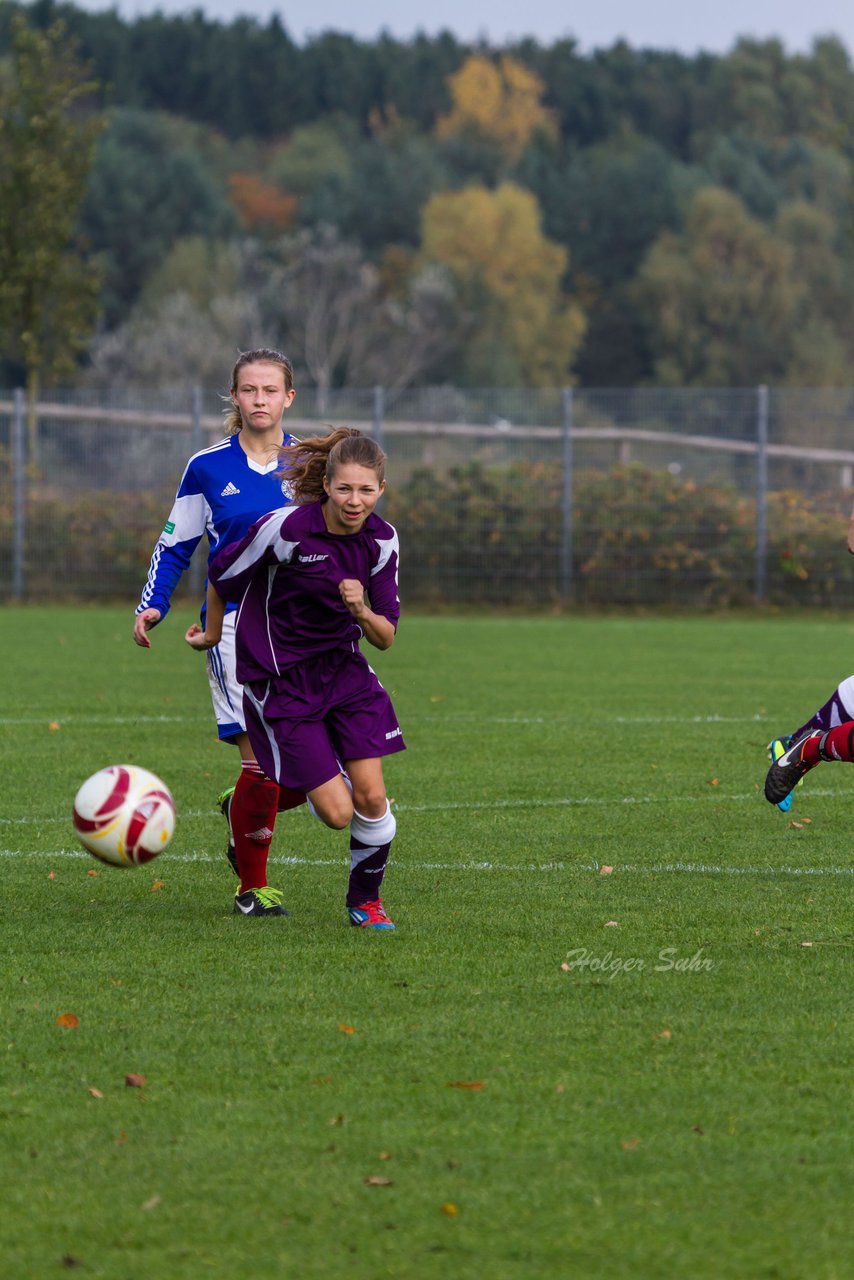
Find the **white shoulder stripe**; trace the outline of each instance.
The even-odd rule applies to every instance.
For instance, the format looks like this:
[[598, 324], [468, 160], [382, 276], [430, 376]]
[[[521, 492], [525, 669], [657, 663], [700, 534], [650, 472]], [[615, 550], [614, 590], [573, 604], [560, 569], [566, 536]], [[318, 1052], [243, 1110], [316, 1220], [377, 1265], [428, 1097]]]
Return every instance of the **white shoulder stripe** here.
[[379, 558], [377, 563], [371, 571], [371, 576], [381, 571], [395, 552], [399, 555], [399, 539], [395, 530], [392, 537], [388, 539], [375, 538], [375, 542], [379, 548]]
[[278, 563], [289, 563], [299, 543], [286, 541], [281, 536], [281, 528], [284, 517], [294, 508], [290, 507], [275, 513], [275, 516], [264, 521], [258, 529], [252, 541], [237, 559], [221, 576], [224, 581], [237, 576], [261, 562], [266, 552], [270, 549]]

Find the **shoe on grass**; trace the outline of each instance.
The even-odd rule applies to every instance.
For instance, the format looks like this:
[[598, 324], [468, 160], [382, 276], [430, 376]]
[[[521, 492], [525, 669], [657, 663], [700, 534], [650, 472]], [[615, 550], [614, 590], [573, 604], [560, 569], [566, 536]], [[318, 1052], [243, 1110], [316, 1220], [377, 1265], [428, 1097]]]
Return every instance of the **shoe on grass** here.
[[257, 916], [270, 915], [285, 916], [289, 914], [281, 904], [282, 891], [268, 886], [258, 888], [254, 888], [242, 893], [235, 894], [234, 905], [235, 913], [246, 916]]
[[394, 930], [395, 926], [386, 913], [381, 900], [367, 901], [359, 906], [347, 906], [347, 912], [352, 926], [363, 928], [371, 928], [379, 930]]
[[[804, 746], [811, 739], [822, 736], [820, 729], [805, 734], [778, 754], [773, 750], [778, 744], [783, 746], [783, 740], [776, 740], [770, 745], [773, 757], [771, 766], [766, 776], [764, 790], [765, 798], [785, 812], [790, 805], [791, 801], [791, 793], [805, 775], [819, 760], [807, 764], [803, 757]], [[789, 800], [789, 806], [784, 806], [787, 799]]]
[[230, 816], [231, 805], [235, 789], [233, 785], [218, 796], [217, 803], [228, 824], [229, 833], [226, 854], [227, 859], [235, 875], [239, 875], [236, 857], [236, 852], [231, 829]]

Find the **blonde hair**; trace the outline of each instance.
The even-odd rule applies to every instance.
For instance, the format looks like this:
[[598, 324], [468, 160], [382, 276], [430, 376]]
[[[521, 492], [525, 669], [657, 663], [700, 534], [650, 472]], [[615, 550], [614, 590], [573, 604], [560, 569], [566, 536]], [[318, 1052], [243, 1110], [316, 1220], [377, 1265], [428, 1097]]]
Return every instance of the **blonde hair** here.
[[[256, 363], [275, 364], [283, 370], [285, 391], [293, 390], [293, 369], [291, 363], [284, 354], [275, 349], [267, 348], [259, 348], [240, 353], [232, 371], [230, 389], [232, 396], [236, 390], [241, 369], [249, 364]], [[240, 411], [231, 398], [222, 397], [227, 401], [224, 411], [224, 434], [229, 435], [237, 434], [241, 429], [243, 424]]]
[[279, 475], [287, 481], [294, 499], [299, 504], [316, 501], [325, 495], [324, 478], [331, 481], [341, 465], [356, 464], [374, 471], [379, 486], [385, 481], [386, 454], [374, 440], [357, 429], [343, 427], [331, 430], [327, 435], [306, 438], [295, 444], [283, 447], [279, 450], [282, 465]]

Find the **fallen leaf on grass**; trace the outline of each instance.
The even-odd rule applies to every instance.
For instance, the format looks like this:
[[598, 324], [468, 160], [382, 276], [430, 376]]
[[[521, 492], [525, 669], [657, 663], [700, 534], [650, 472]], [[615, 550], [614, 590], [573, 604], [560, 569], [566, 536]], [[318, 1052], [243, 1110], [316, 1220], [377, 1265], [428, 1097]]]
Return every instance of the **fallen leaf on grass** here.
[[614, 869], [613, 866], [607, 865], [603, 865], [600, 867], [599, 874], [602, 876], [607, 876], [612, 874]]
[[446, 1202], [441, 1205], [441, 1212], [447, 1216], [454, 1217], [458, 1215], [459, 1211], [458, 1206], [452, 1202]]
[[150, 891], [156, 891], [165, 888], [165, 883], [161, 880], [155, 880], [150, 887]]
[[60, 723], [56, 721], [53, 721], [49, 723], [48, 727], [50, 731], [57, 731], [61, 729]]
[[382, 1161], [387, 1161], [393, 1159], [393, 1154], [387, 1151], [379, 1152], [378, 1158]]
[[696, 1126], [692, 1126], [692, 1132], [701, 1136], [705, 1133], [702, 1127], [698, 1125], [694, 1125]]
[[664, 1029], [657, 1033], [657, 1038], [668, 1040], [672, 1038], [672, 1031], [668, 1029]]
[[814, 945], [812, 940], [805, 940], [807, 941], [802, 941], [801, 946], [804, 947], [811, 947]]
[[459, 1081], [449, 1082], [448, 1087], [470, 1090], [482, 1090], [485, 1086], [484, 1082], [479, 1080], [475, 1080], [473, 1081]]
[[563, 1082], [559, 1082], [555, 1088], [555, 1094], [564, 1094], [566, 1091], [566, 1086]]
[[430, 698], [431, 703], [439, 703], [445, 700], [445, 695], [432, 695]]
[[567, 961], [562, 962], [560, 967], [562, 971], [567, 972], [572, 970], [572, 967]]
[[56, 871], [52, 871], [48, 873], [48, 880], [52, 880], [56, 879]]
[[56, 1024], [62, 1027], [75, 1028], [80, 1025], [80, 1020], [74, 1013], [66, 1012], [58, 1016], [56, 1020]]
[[638, 1138], [633, 1138], [622, 1142], [622, 1149], [627, 1151], [636, 1149], [640, 1144], [641, 1140]]
[[615, 920], [611, 920], [604, 923], [604, 927], [619, 927], [619, 922]]
[[87, 1092], [94, 1098], [99, 1099], [103, 1099], [105, 1096], [102, 1091], [93, 1086], [89, 1086]]
[[346, 1124], [346, 1117], [342, 1112], [332, 1117], [328, 1122], [330, 1126], [340, 1126]]
[[91, 869], [87, 871], [87, 875], [91, 877], [97, 877], [100, 873], [95, 869]]
[[148, 1211], [158, 1206], [161, 1202], [161, 1195], [157, 1194], [151, 1197], [141, 1205], [141, 1211]]
[[808, 817], [804, 817], [800, 820], [804, 825], [808, 825], [812, 824], [813, 820]]
[[143, 1088], [146, 1083], [146, 1078], [143, 1074], [137, 1073], [129, 1073], [125, 1075], [125, 1086], [133, 1088]]
[[716, 777], [708, 780], [710, 786], [719, 786], [720, 784], [719, 779]]
[[62, 1265], [67, 1268], [73, 1268], [84, 1265], [81, 1259], [69, 1254], [65, 1254], [62, 1259]]
[[338, 1028], [341, 1032], [345, 1034], [350, 1035], [354, 1034], [356, 1030], [354, 1026], [347, 1024], [339, 1024]]
[[372, 1175], [365, 1177], [364, 1182], [366, 1185], [373, 1186], [389, 1186], [393, 1185], [393, 1181], [389, 1178], [376, 1175]]
[[803, 822], [793, 820], [789, 822], [788, 826], [792, 828], [799, 829], [803, 829]]
[[126, 1130], [121, 1130], [114, 1141], [116, 1146], [122, 1146], [126, 1144], [128, 1140], [128, 1134]]

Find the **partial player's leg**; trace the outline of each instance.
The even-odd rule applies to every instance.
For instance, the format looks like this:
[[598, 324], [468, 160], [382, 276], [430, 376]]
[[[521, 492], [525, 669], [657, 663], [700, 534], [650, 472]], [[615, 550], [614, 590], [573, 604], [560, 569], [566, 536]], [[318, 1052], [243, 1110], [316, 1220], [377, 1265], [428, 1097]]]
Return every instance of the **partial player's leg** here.
[[[843, 680], [828, 700], [802, 725], [791, 733], [772, 740], [768, 745], [769, 756], [773, 763], [780, 760], [792, 745], [813, 731], [825, 732], [846, 722], [854, 720], [854, 674]], [[792, 791], [776, 804], [781, 811], [788, 812], [792, 804]], [[802, 777], [797, 784], [801, 785]]]
[[771, 803], [779, 804], [793, 789], [804, 775], [823, 761], [854, 762], [854, 721], [849, 721], [823, 733], [818, 730], [814, 730], [799, 738], [771, 765], [765, 780], [765, 797]]
[[[246, 727], [245, 713], [243, 707], [243, 689], [236, 677], [235, 632], [236, 612], [226, 613], [220, 643], [206, 653], [207, 669], [213, 707], [220, 740], [236, 745], [242, 762], [256, 760]], [[226, 857], [235, 874], [240, 875], [235, 851], [234, 830], [235, 825], [242, 830], [250, 829], [251, 819], [249, 814], [240, 813], [244, 792], [237, 794], [235, 783], [219, 795], [217, 803], [227, 822], [229, 831]], [[276, 812], [283, 812], [305, 802], [304, 794], [284, 788], [280, 792]], [[269, 828], [275, 827], [275, 814]]]
[[346, 766], [353, 790], [353, 814], [350, 824], [350, 869], [346, 905], [351, 924], [356, 927], [390, 930], [395, 927], [383, 907], [380, 891], [390, 856], [391, 845], [396, 832], [396, 821], [387, 798], [383, 779], [381, 758], [347, 760]]

